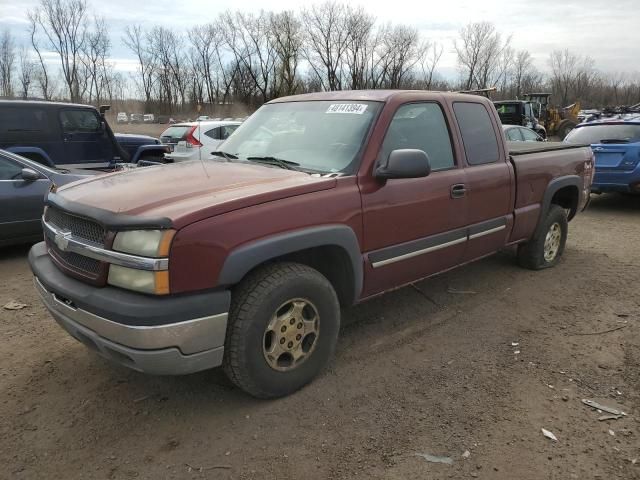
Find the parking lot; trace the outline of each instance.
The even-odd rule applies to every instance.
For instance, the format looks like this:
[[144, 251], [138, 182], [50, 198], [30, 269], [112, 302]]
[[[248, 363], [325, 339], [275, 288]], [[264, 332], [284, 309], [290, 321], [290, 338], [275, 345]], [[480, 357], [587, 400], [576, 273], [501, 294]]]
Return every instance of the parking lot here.
[[[0, 250], [0, 307], [12, 300], [29, 305], [20, 311], [0, 310], [0, 363], [0, 425], [2, 478], [194, 478], [227, 479], [272, 478], [374, 478], [397, 479], [483, 478], [526, 479], [640, 478], [639, 410], [640, 406], [640, 351], [638, 283], [640, 268], [640, 199], [613, 195], [594, 197], [589, 210], [571, 223], [567, 249], [559, 267], [536, 272], [519, 269], [509, 251], [365, 303], [346, 312], [337, 354], [330, 367], [317, 381], [290, 397], [272, 401], [256, 401], [230, 385], [219, 370], [182, 377], [149, 377], [111, 364], [92, 353], [61, 330], [48, 315], [34, 292], [26, 259], [27, 246]], [[628, 415], [618, 420], [598, 421], [601, 414], [581, 403], [586, 398], [626, 411]], [[421, 454], [450, 457], [452, 465], [428, 462]], [[557, 436], [557, 443], [542, 435], [543, 427]]]

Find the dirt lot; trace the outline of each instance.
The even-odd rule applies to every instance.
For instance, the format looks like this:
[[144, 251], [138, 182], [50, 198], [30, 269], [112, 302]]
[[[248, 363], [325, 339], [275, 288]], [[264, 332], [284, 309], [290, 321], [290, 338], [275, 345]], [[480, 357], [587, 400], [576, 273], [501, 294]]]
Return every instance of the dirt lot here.
[[117, 133], [126, 133], [148, 135], [157, 138], [171, 125], [167, 124], [118, 124], [114, 122], [110, 122], [110, 125], [113, 131]]
[[[0, 478], [101, 479], [262, 479], [441, 479], [445, 478], [534, 479], [640, 478], [640, 387], [640, 248], [640, 199], [595, 196], [589, 211], [570, 224], [570, 236], [563, 262], [556, 268], [535, 273], [517, 268], [508, 252], [395, 292], [345, 312], [344, 326], [336, 357], [327, 372], [298, 394], [276, 401], [257, 401], [232, 388], [218, 370], [179, 378], [152, 378], [109, 364], [66, 335], [45, 312], [32, 288], [24, 247], [0, 251], [0, 306], [13, 299], [30, 305], [22, 311], [0, 310], [0, 439]], [[620, 420], [598, 421], [599, 413], [581, 404], [583, 397], [621, 408], [629, 414]], [[430, 463], [416, 454], [451, 456], [453, 465]], [[557, 443], [544, 437], [542, 427], [556, 434]]]

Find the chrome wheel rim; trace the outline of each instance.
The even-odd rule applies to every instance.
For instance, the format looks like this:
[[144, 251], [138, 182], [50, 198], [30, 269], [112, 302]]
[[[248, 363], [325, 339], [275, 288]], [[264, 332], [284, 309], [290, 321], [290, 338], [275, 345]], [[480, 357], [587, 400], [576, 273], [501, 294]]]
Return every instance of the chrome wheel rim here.
[[266, 327], [263, 340], [263, 351], [264, 357], [270, 367], [278, 371], [288, 371], [297, 367], [308, 359], [315, 349], [319, 333], [319, 322], [320, 318], [317, 309], [313, 303], [306, 299], [296, 298], [285, 302], [277, 309]]
[[560, 248], [562, 233], [560, 224], [556, 222], [552, 224], [548, 231], [546, 235], [544, 246], [544, 257], [545, 261], [549, 262], [553, 261], [556, 257]]

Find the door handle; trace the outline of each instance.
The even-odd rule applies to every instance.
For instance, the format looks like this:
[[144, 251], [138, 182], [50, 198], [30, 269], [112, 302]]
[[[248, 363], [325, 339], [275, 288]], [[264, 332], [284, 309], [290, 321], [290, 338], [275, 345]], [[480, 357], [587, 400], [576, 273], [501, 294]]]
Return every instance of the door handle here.
[[450, 192], [451, 194], [451, 198], [455, 199], [456, 198], [461, 198], [466, 196], [466, 191], [467, 193], [466, 186], [463, 184], [456, 184], [451, 186]]

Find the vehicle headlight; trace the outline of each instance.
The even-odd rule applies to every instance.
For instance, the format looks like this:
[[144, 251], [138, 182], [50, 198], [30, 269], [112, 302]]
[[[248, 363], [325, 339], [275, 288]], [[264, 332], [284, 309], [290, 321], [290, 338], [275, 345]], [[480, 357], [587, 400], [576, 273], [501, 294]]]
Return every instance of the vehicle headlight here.
[[134, 269], [113, 264], [109, 266], [108, 284], [130, 290], [138, 291], [144, 293], [159, 295], [165, 295], [169, 293], [169, 273], [167, 270], [159, 271], [151, 271]]
[[131, 231], [126, 231], [117, 233], [113, 245], [113, 250], [131, 254], [149, 257], [163, 257], [168, 255], [171, 242], [175, 234], [175, 230], [135, 230]]

